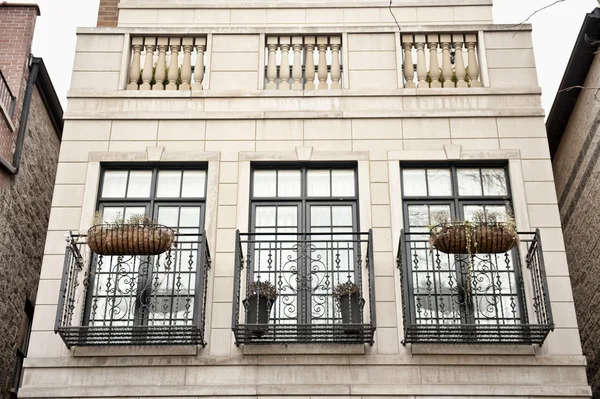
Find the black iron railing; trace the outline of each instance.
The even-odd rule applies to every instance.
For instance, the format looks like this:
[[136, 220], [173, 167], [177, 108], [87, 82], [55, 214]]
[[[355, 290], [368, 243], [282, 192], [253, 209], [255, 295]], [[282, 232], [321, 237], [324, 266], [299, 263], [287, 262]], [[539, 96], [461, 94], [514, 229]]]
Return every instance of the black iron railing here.
[[[507, 344], [542, 344], [554, 327], [542, 252], [539, 230], [534, 233], [519, 233], [521, 243], [508, 252], [499, 254], [445, 254], [431, 247], [428, 234], [402, 232], [398, 252], [398, 267], [400, 271], [403, 299], [404, 343], [484, 343]], [[521, 267], [524, 259], [527, 268]]]
[[8, 111], [8, 117], [12, 118], [14, 111], [16, 101], [14, 96], [1, 70], [0, 71], [0, 102], [7, 113]]
[[[263, 233], [241, 234], [238, 230], [236, 240], [232, 328], [235, 336], [236, 344], [311, 343], [367, 343], [372, 344], [376, 323], [372, 233], [349, 232], [345, 233]], [[251, 284], [266, 281], [271, 282], [278, 296], [273, 300], [258, 300], [252, 295]], [[334, 289], [341, 284], [356, 285], [356, 293], [344, 297], [334, 296]], [[271, 307], [262, 319], [256, 316], [259, 305]]]
[[207, 285], [211, 259], [205, 234], [175, 233], [175, 245], [167, 252], [154, 256], [105, 256], [93, 253], [86, 242], [86, 237], [74, 235], [68, 238], [55, 329], [67, 346], [120, 345], [173, 345], [196, 344], [205, 345], [204, 336]]

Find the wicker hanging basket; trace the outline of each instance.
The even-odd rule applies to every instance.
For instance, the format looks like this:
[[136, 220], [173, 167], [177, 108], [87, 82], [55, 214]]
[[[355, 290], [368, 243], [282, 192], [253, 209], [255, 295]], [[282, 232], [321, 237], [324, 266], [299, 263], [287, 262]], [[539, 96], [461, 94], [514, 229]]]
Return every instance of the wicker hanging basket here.
[[466, 224], [462, 222], [448, 223], [436, 226], [431, 230], [430, 237], [430, 245], [442, 253], [457, 254], [496, 253], [504, 253], [516, 246], [520, 241], [513, 225], [508, 223], [478, 224]]
[[102, 255], [157, 255], [165, 252], [169, 250], [173, 244], [175, 237], [174, 231], [168, 227], [157, 224], [150, 225], [130, 224], [103, 224], [94, 226], [89, 229], [87, 238], [89, 247], [96, 253]]

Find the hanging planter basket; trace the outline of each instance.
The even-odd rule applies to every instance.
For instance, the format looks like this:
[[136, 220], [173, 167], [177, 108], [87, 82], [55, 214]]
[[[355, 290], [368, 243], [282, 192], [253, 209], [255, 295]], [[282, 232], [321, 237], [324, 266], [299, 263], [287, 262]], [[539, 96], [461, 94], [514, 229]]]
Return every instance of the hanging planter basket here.
[[512, 224], [499, 222], [490, 224], [482, 223], [477, 224], [465, 222], [450, 222], [435, 226], [430, 233], [430, 245], [441, 252], [451, 254], [499, 253], [503, 253], [507, 252], [518, 244], [519, 240], [517, 232]]
[[134, 256], [149, 255], [158, 255], [167, 251], [172, 247], [175, 239], [175, 235], [173, 230], [163, 225], [155, 224], [148, 225], [134, 224], [101, 224], [93, 226], [89, 229], [87, 238], [89, 247], [96, 253], [102, 255], [130, 255]]

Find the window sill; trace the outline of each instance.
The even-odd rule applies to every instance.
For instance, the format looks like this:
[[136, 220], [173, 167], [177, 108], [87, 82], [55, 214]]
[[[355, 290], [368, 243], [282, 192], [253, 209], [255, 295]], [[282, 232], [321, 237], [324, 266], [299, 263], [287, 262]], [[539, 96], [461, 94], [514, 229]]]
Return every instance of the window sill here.
[[505, 345], [483, 344], [410, 344], [410, 350], [412, 355], [504, 355], [527, 356], [535, 356], [534, 345]]
[[74, 347], [72, 352], [74, 357], [109, 357], [132, 356], [196, 356], [198, 353], [198, 347], [194, 345], [168, 346], [107, 346], [88, 346]]
[[335, 354], [339, 355], [358, 354], [366, 354], [365, 344], [278, 344], [267, 344], [265, 345], [243, 345], [242, 350], [244, 355], [293, 355], [322, 354]]

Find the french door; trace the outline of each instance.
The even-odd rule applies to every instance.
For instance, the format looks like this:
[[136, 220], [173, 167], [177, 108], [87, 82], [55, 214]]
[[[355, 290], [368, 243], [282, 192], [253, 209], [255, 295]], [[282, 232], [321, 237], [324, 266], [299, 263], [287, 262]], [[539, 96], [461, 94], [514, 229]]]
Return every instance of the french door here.
[[[357, 281], [356, 270], [358, 265], [356, 237], [354, 233], [358, 232], [355, 170], [346, 168], [303, 168], [288, 169], [279, 168], [259, 169], [253, 170], [253, 182], [252, 213], [250, 223], [252, 243], [249, 249], [251, 255], [252, 281], [271, 281], [278, 293], [270, 318], [275, 324], [332, 324], [340, 320], [339, 309], [333, 298], [333, 288], [340, 283]], [[272, 187], [268, 193], [268, 184]]]
[[520, 276], [515, 250], [500, 254], [475, 254], [471, 255], [445, 254], [431, 248], [429, 241], [429, 232], [434, 225], [447, 218], [454, 220], [472, 220], [475, 215], [487, 218], [493, 215], [501, 222], [510, 218], [510, 192], [505, 167], [451, 166], [433, 167], [407, 167], [402, 170], [403, 186], [405, 229], [408, 234], [406, 253], [410, 256], [410, 271], [413, 296], [411, 302], [416, 324], [520, 324], [523, 319], [523, 304], [518, 283]]
[[88, 299], [84, 320], [87, 325], [94, 326], [127, 327], [146, 325], [150, 326], [191, 325], [196, 323], [195, 299], [199, 293], [201, 280], [198, 271], [204, 222], [205, 170], [167, 169], [137, 170], [117, 169], [103, 171], [98, 209], [105, 223], [127, 219], [133, 215], [145, 214], [158, 223], [170, 227], [176, 233], [176, 246], [171, 250], [158, 256], [107, 256], [97, 255], [93, 257]]

